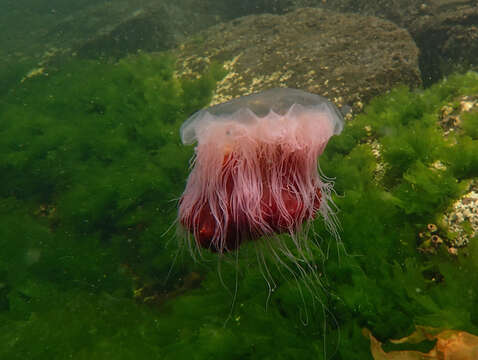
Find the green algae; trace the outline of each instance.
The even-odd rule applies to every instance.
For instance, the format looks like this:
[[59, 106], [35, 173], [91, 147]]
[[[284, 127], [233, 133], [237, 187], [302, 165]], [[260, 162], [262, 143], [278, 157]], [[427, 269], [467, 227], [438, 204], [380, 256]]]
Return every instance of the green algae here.
[[308, 236], [319, 243], [313, 263], [321, 277], [321, 287], [312, 293], [307, 291], [307, 280], [302, 273], [288, 281], [274, 266], [270, 267], [275, 290], [270, 293], [256, 258], [255, 244], [246, 244], [236, 253], [218, 260], [218, 255], [206, 253], [195, 263], [186, 250], [181, 252], [171, 226], [176, 217], [176, 202], [184, 187], [192, 148], [181, 146], [177, 132], [182, 121], [209, 102], [215, 82], [225, 74], [215, 65], [198, 80], [188, 81], [175, 78], [173, 59], [140, 54], [113, 64], [79, 61], [54, 74], [29, 79], [0, 100], [0, 176], [0, 359], [118, 358], [203, 359], [213, 358], [246, 359], [371, 358], [368, 341], [360, 330], [367, 326], [381, 341], [410, 334], [416, 324], [478, 332], [478, 245], [473, 241], [456, 256], [449, 255], [444, 246], [433, 255], [417, 252], [419, 229], [436, 220], [466, 189], [470, 179], [478, 175], [478, 149], [474, 114], [464, 116], [462, 129], [445, 137], [438, 125], [440, 108], [463, 94], [478, 94], [477, 74], [455, 76], [419, 93], [401, 87], [375, 100], [347, 125], [342, 136], [333, 138], [319, 162], [325, 174], [335, 177], [336, 199], [343, 246], [337, 246], [336, 239], [328, 234], [319, 218]]
[[[383, 340], [406, 335], [412, 331], [415, 324], [466, 330], [477, 334], [478, 324], [470, 315], [476, 311], [478, 284], [476, 253], [477, 245], [473, 243], [457, 257], [450, 255], [442, 248], [433, 256], [419, 254], [416, 247], [419, 232], [426, 224], [435, 222], [453, 202], [466, 191], [469, 179], [476, 176], [477, 142], [469, 137], [469, 129], [464, 126], [462, 130], [444, 137], [438, 125], [439, 114], [442, 106], [463, 94], [477, 94], [478, 78], [475, 73], [453, 77], [424, 91], [413, 93], [404, 88], [394, 90], [389, 94], [373, 101], [362, 114], [349, 123], [345, 133], [355, 133], [357, 146], [348, 153], [340, 155], [331, 151], [336, 145], [333, 139], [320, 163], [325, 173], [337, 176], [337, 188], [341, 196], [337, 200], [343, 229], [342, 238], [349, 255], [341, 258], [340, 267], [326, 262], [326, 267], [333, 266], [331, 273], [346, 273], [332, 286], [338, 296], [341, 311], [354, 314], [356, 326], [369, 328]], [[368, 134], [364, 136], [357, 129], [366, 127]], [[352, 181], [341, 179], [345, 175]], [[460, 298], [455, 303], [453, 297]]]

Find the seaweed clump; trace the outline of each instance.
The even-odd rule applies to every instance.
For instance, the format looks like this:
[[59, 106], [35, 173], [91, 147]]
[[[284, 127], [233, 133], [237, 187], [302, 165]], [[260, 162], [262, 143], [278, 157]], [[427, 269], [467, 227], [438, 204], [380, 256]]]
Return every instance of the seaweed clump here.
[[[468, 107], [462, 115], [462, 122], [451, 131], [443, 128], [443, 107], [458, 109], [463, 96], [478, 94], [478, 76], [475, 72], [451, 77], [423, 91], [413, 93], [404, 87], [395, 89], [388, 94], [374, 99], [364, 112], [349, 123], [342, 138], [333, 139], [320, 166], [336, 176], [336, 187], [341, 196], [337, 198], [343, 230], [342, 238], [349, 255], [340, 257], [340, 264], [329, 260], [325, 265], [327, 274], [332, 278], [331, 291], [336, 298], [333, 305], [338, 322], [346, 324], [340, 352], [344, 358], [367, 358], [369, 351], [360, 345], [359, 327], [368, 329], [382, 341], [409, 335], [416, 325], [478, 333], [477, 303], [478, 299], [478, 244], [471, 238], [468, 246], [457, 249], [454, 240], [455, 233], [444, 220], [444, 216], [458, 199], [476, 187], [478, 164], [478, 139], [476, 135], [476, 120], [478, 108]], [[364, 349], [360, 356], [344, 349]]]
[[[113, 64], [79, 61], [54, 74], [31, 77], [0, 99], [0, 239], [0, 359], [131, 358], [326, 359], [371, 359], [370, 343], [361, 330], [367, 327], [387, 352], [396, 345], [386, 340], [409, 336], [416, 325], [478, 334], [478, 245], [473, 237], [457, 254], [450, 254], [445, 243], [454, 236], [443, 216], [462, 196], [476, 188], [478, 149], [476, 110], [469, 109], [452, 131], [443, 128], [443, 106], [459, 109], [462, 96], [478, 95], [478, 76], [473, 73], [454, 76], [420, 93], [401, 87], [372, 101], [361, 115], [349, 122], [340, 137], [333, 138], [320, 160], [324, 172], [335, 177], [343, 247], [317, 221], [307, 236], [321, 243], [321, 248], [312, 248], [310, 262], [321, 278], [320, 299], [302, 291], [305, 273], [289, 281], [273, 268], [260, 268], [246, 245], [222, 263], [219, 277], [214, 254], [201, 253], [206, 261], [195, 263], [179, 253], [173, 235], [163, 236], [176, 218], [175, 201], [183, 190], [192, 149], [180, 145], [177, 133], [182, 121], [209, 102], [216, 81], [224, 75], [220, 67], [213, 65], [200, 79], [184, 81], [175, 76], [173, 59], [140, 54]], [[422, 232], [427, 240], [437, 234], [444, 243], [432, 245], [434, 251], [424, 251]], [[263, 271], [270, 271], [271, 289], [264, 286]], [[427, 353], [434, 345], [423, 343], [414, 350]]]
[[[164, 56], [139, 54], [112, 64], [90, 61], [75, 61], [54, 73], [28, 78], [0, 99], [0, 183], [0, 328], [0, 358], [63, 358], [69, 354], [95, 353], [98, 358], [110, 357], [121, 358], [120, 350], [113, 350], [113, 344], [120, 341], [140, 358], [155, 355], [156, 348], [145, 348], [141, 341], [153, 342], [156, 325], [148, 309], [137, 306], [135, 298], [135, 274], [141, 274], [144, 283], [169, 271], [174, 253], [167, 250], [172, 242], [161, 241], [161, 236], [176, 218], [174, 198], [180, 195], [186, 176], [191, 150], [181, 146], [177, 134], [181, 121], [210, 101], [216, 81], [223, 76], [222, 67], [214, 65], [198, 80], [181, 80], [174, 75], [174, 59]], [[170, 277], [171, 281], [164, 284], [165, 275], [155, 291], [167, 293], [181, 287], [180, 278], [191, 270], [177, 265]], [[146, 331], [143, 340], [130, 340], [142, 331]], [[118, 321], [131, 324], [124, 328]]]

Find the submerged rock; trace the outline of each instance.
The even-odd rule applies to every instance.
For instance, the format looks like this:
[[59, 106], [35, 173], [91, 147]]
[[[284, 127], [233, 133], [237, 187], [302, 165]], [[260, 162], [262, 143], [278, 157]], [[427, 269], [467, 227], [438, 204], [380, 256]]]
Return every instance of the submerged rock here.
[[328, 97], [338, 105], [348, 103], [358, 110], [371, 98], [399, 84], [406, 84], [412, 87], [421, 86], [421, 79], [418, 64], [418, 50], [409, 34], [390, 22], [376, 18], [352, 14], [343, 14], [315, 8], [299, 9], [284, 15], [251, 15], [212, 27], [187, 40], [174, 53], [179, 59], [180, 74], [193, 77], [213, 62], [225, 63], [229, 73], [216, 89], [217, 97], [214, 102], [218, 103], [239, 96], [274, 87], [286, 87], [299, 88]]

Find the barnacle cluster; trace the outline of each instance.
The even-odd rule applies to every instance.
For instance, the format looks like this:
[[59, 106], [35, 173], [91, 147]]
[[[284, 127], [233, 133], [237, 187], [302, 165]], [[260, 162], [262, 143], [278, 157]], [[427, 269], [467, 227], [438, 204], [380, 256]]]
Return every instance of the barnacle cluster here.
[[450, 211], [445, 214], [443, 218], [453, 236], [452, 242], [455, 247], [462, 247], [467, 245], [471, 239], [475, 237], [478, 233], [478, 190], [471, 190], [454, 203]]
[[442, 232], [439, 230], [437, 225], [433, 223], [429, 223], [418, 235], [419, 241], [418, 251], [425, 253], [434, 254], [438, 249], [444, 242]]

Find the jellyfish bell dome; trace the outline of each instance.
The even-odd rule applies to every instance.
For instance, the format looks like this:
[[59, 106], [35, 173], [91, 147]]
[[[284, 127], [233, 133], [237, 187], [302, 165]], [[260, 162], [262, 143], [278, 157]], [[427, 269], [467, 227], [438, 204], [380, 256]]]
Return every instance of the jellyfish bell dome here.
[[[183, 144], [192, 144], [197, 141], [201, 143], [201, 138], [211, 125], [217, 125], [221, 123], [227, 134], [231, 135], [230, 127], [234, 125], [249, 126], [254, 126], [262, 119], [266, 118], [278, 120], [287, 117], [296, 119], [315, 116], [317, 120], [328, 122], [322, 125], [328, 127], [331, 131], [330, 135], [340, 134], [344, 125], [344, 119], [342, 113], [334, 104], [324, 97], [297, 89], [287, 88], [274, 88], [265, 91], [233, 99], [231, 101], [200, 110], [187, 119], [180, 128], [180, 134]], [[271, 123], [272, 127], [278, 127]]]

